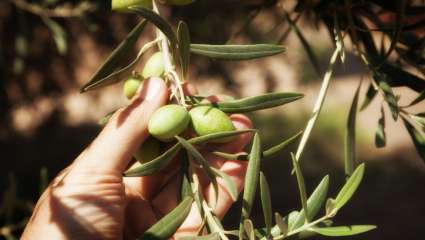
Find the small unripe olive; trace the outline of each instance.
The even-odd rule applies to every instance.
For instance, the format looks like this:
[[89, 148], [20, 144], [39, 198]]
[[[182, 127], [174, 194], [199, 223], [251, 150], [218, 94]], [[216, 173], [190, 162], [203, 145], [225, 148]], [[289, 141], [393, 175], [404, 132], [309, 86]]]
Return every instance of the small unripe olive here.
[[143, 78], [156, 77], [161, 77], [164, 72], [164, 65], [162, 52], [156, 52], [147, 60], [143, 69], [142, 74]]
[[137, 91], [139, 87], [142, 82], [142, 80], [134, 76], [130, 76], [124, 83], [123, 90], [125, 96], [129, 99], [130, 99], [134, 96]]
[[112, 10], [119, 11], [125, 11], [123, 12], [129, 11], [128, 8], [134, 6], [141, 6], [147, 8], [152, 8], [152, 0], [112, 0], [111, 6]]
[[149, 137], [138, 149], [134, 154], [134, 157], [141, 163], [145, 163], [150, 161], [154, 159], [159, 156], [160, 152], [160, 142], [156, 139], [152, 137]]
[[[216, 108], [209, 106], [199, 106], [190, 110], [189, 112], [193, 129], [197, 135], [201, 136], [209, 134], [221, 132], [225, 131], [229, 131], [236, 130], [229, 116], [222, 111]], [[230, 141], [234, 138], [233, 137], [228, 138], [218, 139], [211, 142], [222, 143]]]
[[155, 111], [149, 121], [148, 128], [149, 133], [156, 138], [162, 141], [168, 141], [173, 139], [177, 135], [181, 133], [186, 130], [190, 121], [190, 117], [186, 109], [179, 105], [174, 104], [170, 104], [162, 107]]
[[167, 4], [174, 5], [186, 5], [194, 2], [196, 0], [165, 0], [163, 1]]

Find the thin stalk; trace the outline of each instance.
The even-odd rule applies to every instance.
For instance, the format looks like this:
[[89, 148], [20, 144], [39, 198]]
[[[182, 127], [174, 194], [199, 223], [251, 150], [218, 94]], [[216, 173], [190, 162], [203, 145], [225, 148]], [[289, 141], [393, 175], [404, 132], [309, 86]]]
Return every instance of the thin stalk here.
[[314, 127], [323, 105], [326, 96], [330, 81], [337, 58], [341, 51], [341, 46], [337, 44], [337, 46], [331, 57], [329, 66], [324, 76], [322, 85], [317, 99], [312, 112], [312, 115], [308, 122], [301, 139], [298, 147], [296, 153], [295, 157], [296, 161], [300, 161], [299, 160], [312, 131], [313, 127]]
[[273, 240], [278, 240], [286, 238], [299, 233], [308, 229], [323, 221], [328, 219], [330, 217], [326, 215], [316, 220], [302, 226], [287, 233], [289, 234], [285, 235], [280, 235], [273, 238]]

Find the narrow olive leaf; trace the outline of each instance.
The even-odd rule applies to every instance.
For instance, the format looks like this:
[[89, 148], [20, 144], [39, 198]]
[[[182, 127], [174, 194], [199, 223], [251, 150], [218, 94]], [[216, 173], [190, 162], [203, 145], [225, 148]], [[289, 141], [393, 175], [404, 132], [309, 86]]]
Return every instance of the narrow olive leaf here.
[[262, 153], [261, 148], [261, 140], [259, 134], [256, 132], [254, 136], [249, 158], [244, 185], [244, 189], [243, 198], [241, 219], [240, 223], [239, 232], [239, 236], [242, 237], [243, 229], [243, 224], [244, 220], [249, 218], [252, 208], [256, 193], [259, 176], [260, 171], [261, 153]]
[[103, 63], [92, 76], [89, 82], [82, 87], [81, 92], [83, 92], [94, 89], [98, 87], [109, 85], [119, 81], [119, 79], [105, 78], [117, 70], [123, 68], [126, 64], [126, 59], [132, 51], [131, 50], [135, 45], [137, 40], [144, 29], [148, 21], [143, 20], [138, 23], [126, 37], [113, 51], [107, 58]]
[[225, 138], [241, 134], [257, 131], [254, 129], [242, 129], [244, 130], [225, 131], [216, 133], [208, 134], [203, 136], [195, 137], [191, 139], [188, 140], [189, 143], [194, 144], [199, 144], [208, 142], [213, 140]]
[[404, 86], [409, 88], [417, 92], [422, 92], [425, 88], [425, 81], [419, 77], [398, 67], [392, 65], [387, 63], [384, 63], [379, 70], [385, 73], [388, 79], [388, 84], [393, 87], [397, 87]]
[[176, 36], [171, 26], [160, 16], [156, 13], [151, 10], [150, 9], [139, 6], [134, 6], [136, 7], [130, 7], [129, 9], [133, 11], [155, 25], [159, 30], [161, 30], [168, 39], [173, 49], [177, 46], [178, 41]]
[[135, 168], [130, 169], [124, 173], [125, 178], [126, 177], [132, 177], [145, 176], [150, 175], [161, 170], [162, 169], [167, 166], [167, 165], [177, 154], [181, 148], [181, 144], [177, 143], [162, 154], [156, 158]]
[[198, 44], [190, 44], [190, 51], [194, 54], [201, 55], [216, 59], [225, 60], [247, 60], [275, 55], [283, 52], [287, 49], [281, 45], [269, 44], [264, 44], [242, 45], [220, 45]]
[[224, 112], [229, 113], [240, 113], [253, 111], [265, 109], [274, 107], [282, 105], [301, 99], [304, 95], [299, 93], [292, 93], [281, 92], [277, 93], [269, 93], [252, 97], [248, 97], [240, 99], [234, 100], [225, 101], [213, 103], [203, 103], [198, 105], [207, 106], [211, 106], [216, 107]]
[[425, 161], [425, 139], [421, 134], [408, 120], [403, 117], [403, 121], [406, 128], [409, 133], [417, 151], [420, 157]]
[[260, 190], [261, 202], [263, 211], [264, 219], [267, 231], [267, 236], [271, 236], [272, 220], [272, 208], [270, 192], [269, 186], [265, 177], [262, 171], [260, 171]]
[[278, 144], [264, 151], [263, 152], [263, 158], [268, 158], [273, 156], [284, 149], [291, 144], [298, 140], [302, 133], [302, 131], [300, 131], [293, 136]]
[[101, 126], [105, 126], [109, 121], [109, 120], [117, 110], [113, 110], [115, 111], [112, 111], [105, 115], [105, 116], [98, 120], [98, 124]]
[[381, 73], [377, 71], [374, 71], [373, 76], [375, 80], [379, 83], [379, 88], [383, 91], [384, 95], [384, 98], [388, 105], [392, 113], [392, 116], [395, 121], [397, 120], [399, 112], [399, 108], [398, 105], [397, 100], [390, 86], [387, 82], [387, 75]]
[[[318, 59], [316, 55], [309, 44], [304, 36], [300, 30], [297, 26], [291, 19], [288, 13], [285, 12], [285, 17], [288, 22], [288, 23], [299, 39], [303, 47], [306, 52], [309, 59], [312, 64], [315, 71], [318, 76], [321, 76], [321, 72], [320, 65]], [[340, 46], [338, 47], [343, 47], [341, 46]]]
[[[275, 220], [276, 224], [280, 231], [280, 233], [284, 238], [287, 235], [288, 231], [288, 226], [283, 220], [282, 216], [278, 213], [276, 211], [275, 216]], [[273, 233], [272, 234], [274, 237]]]
[[186, 175], [187, 174], [183, 174], [182, 176], [182, 180], [180, 194], [181, 199], [184, 199], [186, 197], [193, 197], [193, 194], [190, 183]]
[[190, 236], [178, 237], [177, 240], [220, 240], [220, 236], [217, 232], [202, 236]]
[[307, 124], [302, 136], [295, 155], [297, 161], [299, 161], [312, 131], [317, 121], [319, 115], [321, 111], [329, 86], [330, 82], [338, 56], [341, 50], [339, 46], [337, 46], [332, 55], [329, 62], [329, 65], [323, 79], [319, 94], [313, 108], [311, 116], [307, 123]]
[[377, 91], [374, 85], [372, 84], [370, 84], [367, 91], [366, 95], [361, 107], [360, 106], [360, 111], [363, 111], [372, 101], [377, 94]]
[[307, 203], [306, 190], [305, 185], [304, 178], [302, 174], [301, 169], [298, 162], [295, 158], [294, 154], [292, 152], [291, 154], [293, 166], [295, 170], [298, 186], [301, 202], [303, 210], [305, 213], [306, 219], [305, 217], [306, 222], [310, 222], [310, 217], [308, 208]]
[[361, 80], [355, 93], [349, 112], [346, 128], [345, 135], [344, 148], [344, 166], [345, 174], [347, 177], [351, 175], [354, 170], [356, 163], [356, 143], [355, 145], [356, 136], [355, 132], [356, 126], [357, 110], [359, 94], [360, 89], [361, 85]]
[[407, 1], [405, 0], [401, 0], [397, 1], [397, 8], [398, 8], [396, 12], [396, 22], [393, 35], [390, 46], [388, 50], [381, 61], [385, 61], [390, 55], [396, 47], [396, 46], [399, 41], [402, 30], [405, 14], [406, 5]]
[[[329, 177], [327, 174], [321, 181], [308, 199], [307, 202], [307, 207], [309, 211], [310, 219], [313, 219], [317, 214], [321, 208], [324, 204], [327, 196], [329, 183]], [[304, 210], [301, 210], [298, 215], [293, 225], [294, 230], [295, 229], [301, 226], [305, 223], [305, 214]]]
[[335, 206], [334, 211], [336, 211], [343, 207], [350, 199], [354, 193], [357, 189], [363, 177], [364, 173], [365, 166], [362, 162], [356, 169], [339, 192], [335, 199]]
[[188, 27], [186, 23], [180, 20], [177, 31], [178, 43], [179, 52], [181, 68], [184, 79], [186, 79], [189, 66], [190, 62], [190, 35]]
[[237, 201], [238, 196], [238, 192], [236, 186], [234, 182], [230, 177], [230, 176], [216, 168], [211, 168], [215, 173], [217, 175], [221, 178], [222, 178], [227, 189], [227, 190], [231, 197], [233, 201]]
[[182, 146], [192, 155], [199, 165], [201, 165], [203, 170], [205, 171], [206, 175], [216, 186], [216, 192], [217, 194], [218, 190], [216, 179], [217, 174], [213, 171], [208, 162], [202, 155], [191, 143], [184, 139], [178, 136], [175, 137]]
[[158, 240], [167, 239], [173, 235], [186, 218], [189, 213], [190, 212], [193, 200], [191, 197], [186, 197], [176, 208], [162, 218], [145, 232], [140, 238], [144, 240]]
[[335, 214], [336, 213], [332, 211], [335, 209], [335, 205], [336, 205], [335, 199], [331, 198], [328, 198], [326, 202], [325, 208], [326, 212], [326, 215], [329, 216], [334, 216]]
[[245, 219], [243, 223], [244, 228], [249, 240], [255, 240], [255, 236], [254, 227], [252, 221], [249, 219]]
[[67, 34], [66, 32], [60, 24], [48, 17], [43, 16], [42, 19], [43, 21], [50, 30], [52, 32], [54, 41], [56, 45], [58, 51], [61, 55], [65, 55], [67, 52]]
[[298, 218], [299, 212], [295, 210], [293, 211], [292, 211], [287, 215], [286, 219], [289, 231], [294, 229], [295, 223]]
[[315, 227], [311, 228], [311, 230], [321, 235], [328, 236], [350, 236], [359, 234], [372, 230], [376, 228], [376, 226], [372, 225], [354, 225], [350, 226], [344, 226], [324, 227], [319, 227], [321, 228]]
[[246, 153], [237, 153], [235, 154], [222, 152], [218, 151], [215, 151], [211, 153], [213, 154], [224, 159], [231, 160], [239, 160], [244, 161], [248, 160], [248, 154]]
[[375, 146], [379, 148], [385, 147], [386, 143], [385, 123], [385, 115], [383, 106], [381, 106], [381, 116], [379, 120], [378, 121], [378, 126], [376, 130], [375, 137]]
[[339, 48], [341, 48], [341, 52], [340, 57], [342, 63], [345, 63], [346, 56], [345, 51], [343, 36], [338, 19], [338, 15], [336, 14], [334, 14], [334, 30], [336, 45], [338, 45]]
[[425, 98], [425, 90], [424, 90], [406, 107], [408, 107], [412, 106], [424, 100]]

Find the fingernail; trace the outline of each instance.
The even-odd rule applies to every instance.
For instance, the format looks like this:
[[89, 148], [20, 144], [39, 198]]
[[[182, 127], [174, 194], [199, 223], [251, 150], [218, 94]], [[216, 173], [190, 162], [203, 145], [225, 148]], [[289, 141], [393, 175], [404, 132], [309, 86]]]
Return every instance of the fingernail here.
[[160, 93], [162, 86], [162, 79], [158, 78], [151, 78], [147, 80], [146, 79], [141, 90], [141, 98], [146, 101], [150, 101], [156, 98], [157, 98]]

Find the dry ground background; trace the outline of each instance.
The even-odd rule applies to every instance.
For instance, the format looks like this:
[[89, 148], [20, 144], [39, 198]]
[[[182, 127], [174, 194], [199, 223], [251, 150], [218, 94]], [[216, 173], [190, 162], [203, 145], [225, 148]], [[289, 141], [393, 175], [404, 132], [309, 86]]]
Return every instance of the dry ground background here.
[[[112, 13], [104, 5], [84, 18], [57, 19], [67, 32], [67, 53], [63, 55], [58, 53], [50, 32], [38, 16], [17, 9], [8, 1], [1, 1], [0, 6], [0, 146], [1, 159], [0, 178], [0, 190], [8, 188], [11, 172], [16, 176], [18, 197], [33, 202], [38, 196], [40, 168], [46, 167], [50, 178], [70, 163], [95, 136], [101, 129], [95, 122], [108, 112], [126, 104], [120, 84], [94, 92], [80, 94], [79, 89], [90, 77], [105, 57], [138, 21], [134, 16]], [[360, 113], [357, 132], [359, 161], [367, 162], [366, 175], [358, 192], [352, 200], [335, 219], [338, 224], [377, 224], [378, 229], [367, 234], [346, 239], [423, 239], [425, 228], [423, 221], [425, 214], [425, 166], [418, 156], [407, 133], [400, 122], [392, 122], [391, 117], [387, 117], [387, 148], [377, 149], [374, 145], [374, 132], [377, 125], [381, 100], [377, 97], [366, 110]], [[201, 57], [193, 57], [190, 74], [190, 81], [196, 85], [202, 94], [227, 94], [235, 96], [248, 96], [269, 91], [298, 91], [307, 94], [304, 99], [288, 106], [250, 114], [256, 127], [260, 128], [266, 145], [270, 145], [302, 129], [306, 124], [320, 85], [320, 78], [315, 75], [302, 47], [293, 33], [282, 43], [289, 47], [286, 54], [263, 59], [236, 63], [214, 61]], [[353, 95], [360, 78], [368, 81], [367, 74], [358, 60], [350, 54], [346, 66], [339, 66], [317, 126], [307, 147], [302, 163], [308, 189], [310, 192], [325, 174], [331, 174], [331, 195], [335, 193], [343, 181], [343, 146], [344, 126]], [[249, 12], [235, 4], [209, 4], [204, 0], [190, 6], [165, 10], [170, 20], [184, 19], [190, 27], [193, 42], [224, 43], [239, 29]], [[289, 149], [274, 159], [266, 161], [263, 168], [271, 183], [273, 207], [283, 214], [300, 207], [295, 178], [290, 175]], [[280, 17], [278, 10], [264, 9], [249, 26], [233, 39], [236, 43], [271, 41], [265, 36], [278, 35], [286, 28], [273, 29], [273, 22]], [[324, 68], [332, 50], [328, 33], [320, 28], [316, 29], [308, 19], [300, 19], [300, 24]], [[24, 55], [16, 52], [16, 42], [20, 35], [27, 39], [27, 51]], [[225, 220], [226, 225], [235, 227], [240, 214], [233, 209]], [[395, 89], [403, 96], [402, 103], [414, 98], [413, 93], [403, 89]], [[140, 41], [140, 45], [153, 37], [154, 31], [150, 27]], [[254, 212], [256, 222], [262, 223], [261, 211], [258, 205]], [[17, 63], [21, 57], [25, 64], [19, 73]], [[15, 212], [11, 219], [22, 217], [22, 213]], [[362, 84], [362, 100], [364, 95], [366, 84]], [[425, 105], [419, 105], [417, 110], [423, 110]]]

